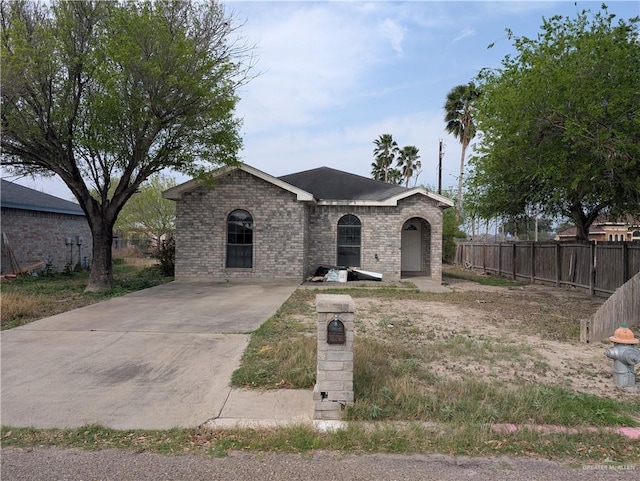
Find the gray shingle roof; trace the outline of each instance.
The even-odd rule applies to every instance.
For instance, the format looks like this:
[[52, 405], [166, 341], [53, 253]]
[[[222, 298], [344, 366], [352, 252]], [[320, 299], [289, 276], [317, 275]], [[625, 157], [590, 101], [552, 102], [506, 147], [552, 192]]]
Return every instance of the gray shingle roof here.
[[409, 189], [404, 187], [379, 181], [327, 167], [318, 168], [282, 176], [277, 178], [283, 181], [310, 193], [318, 200], [352, 200], [381, 201], [405, 192]]
[[0, 204], [2, 208], [9, 208], [36, 211], [57, 213], [83, 216], [85, 215], [81, 208], [78, 204], [47, 194], [1, 179]]

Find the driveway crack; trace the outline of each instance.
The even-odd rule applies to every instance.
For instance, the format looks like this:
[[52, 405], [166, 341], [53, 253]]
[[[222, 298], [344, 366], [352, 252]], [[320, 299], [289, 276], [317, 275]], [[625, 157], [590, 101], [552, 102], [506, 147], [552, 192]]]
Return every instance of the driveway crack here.
[[220, 419], [226, 405], [229, 399], [231, 392], [233, 388], [229, 387], [227, 394], [218, 413], [213, 419]]

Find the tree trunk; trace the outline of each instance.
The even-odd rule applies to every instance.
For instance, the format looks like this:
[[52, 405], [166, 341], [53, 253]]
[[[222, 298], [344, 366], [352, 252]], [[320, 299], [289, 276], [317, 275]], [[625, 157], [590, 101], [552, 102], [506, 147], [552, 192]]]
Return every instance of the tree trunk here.
[[85, 291], [88, 292], [95, 292], [107, 289], [112, 287], [113, 281], [112, 256], [113, 226], [115, 222], [108, 222], [101, 218], [91, 220], [90, 224], [93, 240], [93, 257], [88, 284]]
[[586, 214], [583, 211], [579, 204], [575, 203], [570, 210], [571, 217], [574, 221], [576, 228], [576, 239], [579, 241], [587, 241], [589, 237], [589, 233], [590, 227], [597, 217], [599, 210], [595, 210]]
[[586, 224], [580, 220], [574, 219], [576, 222], [576, 239], [579, 241], [584, 241], [588, 240], [589, 230], [590, 224]]
[[458, 198], [456, 208], [456, 221], [459, 225], [462, 203], [462, 195], [463, 177], [465, 158], [466, 151], [467, 145], [464, 143], [462, 143], [462, 148], [460, 162], [460, 171], [458, 179]]

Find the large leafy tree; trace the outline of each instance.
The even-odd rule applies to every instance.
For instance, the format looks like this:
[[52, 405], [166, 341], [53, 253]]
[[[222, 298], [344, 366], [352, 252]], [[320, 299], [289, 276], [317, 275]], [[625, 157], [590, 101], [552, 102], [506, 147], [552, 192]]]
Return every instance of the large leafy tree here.
[[393, 165], [399, 153], [399, 148], [397, 143], [391, 134], [381, 134], [378, 139], [374, 140], [375, 147], [374, 150], [374, 161], [372, 164], [372, 174], [374, 179], [389, 182], [389, 172]]
[[520, 240], [545, 240], [549, 238], [549, 233], [553, 231], [553, 220], [545, 217], [527, 216], [503, 222], [500, 226], [503, 233], [512, 235]]
[[461, 145], [460, 169], [458, 180], [458, 188], [456, 210], [456, 219], [459, 220], [462, 206], [462, 192], [466, 153], [471, 140], [475, 137], [476, 132], [476, 128], [474, 120], [474, 105], [480, 94], [474, 83], [470, 83], [456, 86], [449, 91], [444, 105], [445, 115], [444, 119], [446, 131], [458, 139]]
[[574, 221], [581, 239], [587, 239], [589, 227], [599, 214], [615, 215], [637, 212], [640, 207], [640, 46], [638, 30], [639, 18], [618, 21], [604, 9], [594, 14], [584, 10], [573, 19], [556, 16], [544, 21], [536, 39], [515, 36], [510, 32], [517, 54], [503, 58], [501, 69], [481, 71], [479, 79], [482, 95], [476, 103], [476, 120], [481, 136], [477, 144], [479, 155], [472, 160], [473, 172], [471, 181], [478, 210], [485, 216], [501, 216], [514, 219], [535, 213], [569, 217]]
[[174, 178], [159, 174], [152, 176], [143, 183], [122, 209], [115, 224], [115, 229], [124, 234], [130, 234], [141, 235], [152, 241], [155, 248], [159, 248], [163, 239], [167, 238], [175, 232], [176, 208], [176, 202], [162, 198], [162, 192], [176, 185]]
[[420, 158], [419, 151], [417, 147], [411, 145], [409, 146], [405, 146], [400, 149], [397, 161], [397, 165], [402, 175], [406, 187], [408, 187], [410, 179], [415, 176], [417, 181], [418, 170], [421, 168], [421, 163], [418, 159]]
[[[463, 240], [467, 238], [466, 234], [461, 228], [460, 221], [456, 218], [455, 209], [444, 209], [443, 214], [442, 239], [443, 246], [442, 249], [442, 261], [446, 263], [453, 263], [456, 251], [456, 243], [458, 239]], [[452, 189], [446, 189], [441, 194], [446, 197], [452, 199], [456, 198], [456, 192]], [[431, 185], [423, 184], [420, 186], [427, 191], [436, 192], [436, 187]]]
[[44, 3], [2, 1], [1, 5], [2, 41], [1, 63], [2, 76], [1, 161], [21, 174], [58, 175], [74, 194], [86, 214], [93, 236], [93, 261], [87, 290], [98, 290], [109, 286], [112, 281], [111, 247], [114, 224], [123, 206], [149, 176], [166, 168], [198, 176], [213, 165], [234, 162], [241, 142], [238, 132], [239, 122], [234, 116], [237, 87], [248, 79], [250, 49], [231, 40], [237, 27], [219, 3], [163, 0], [132, 2], [54, 0]]

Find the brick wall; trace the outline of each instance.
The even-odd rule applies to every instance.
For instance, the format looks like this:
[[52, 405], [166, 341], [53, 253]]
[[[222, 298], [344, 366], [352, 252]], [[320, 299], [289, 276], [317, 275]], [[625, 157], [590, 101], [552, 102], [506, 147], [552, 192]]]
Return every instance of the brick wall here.
[[[385, 280], [398, 280], [401, 276], [401, 234], [404, 223], [411, 218], [421, 218], [423, 227], [423, 271], [436, 280], [441, 280], [442, 230], [442, 212], [435, 202], [419, 194], [400, 201], [397, 207], [375, 206], [321, 206], [311, 203], [298, 202], [294, 194], [240, 170], [236, 170], [218, 179], [212, 189], [201, 188], [185, 193], [177, 203], [176, 279], [239, 278], [255, 279], [289, 278], [302, 280], [313, 273], [317, 265], [335, 265], [337, 261], [337, 221], [345, 214], [354, 214], [361, 220], [361, 265], [363, 269], [382, 273]], [[226, 269], [226, 247], [227, 217], [234, 209], [244, 209], [252, 215], [254, 224], [253, 251], [253, 269]]]
[[[273, 278], [302, 280], [306, 243], [306, 214], [304, 204], [297, 201], [295, 195], [241, 170], [237, 170], [217, 179], [211, 189], [200, 188], [184, 194], [181, 200], [177, 202], [176, 255], [176, 279], [216, 279], [225, 278], [266, 279]], [[226, 239], [228, 214], [237, 209], [247, 210], [253, 218], [253, 267], [249, 269], [226, 269]]]
[[408, 219], [417, 218], [423, 219], [423, 271], [436, 280], [441, 280], [442, 232], [442, 212], [435, 202], [419, 194], [400, 201], [397, 207], [375, 206], [309, 206], [309, 254], [307, 258], [306, 272], [311, 273], [316, 265], [322, 264], [335, 265], [337, 261], [337, 224], [342, 215], [353, 214], [361, 220], [361, 268], [382, 273], [385, 280], [399, 280], [401, 276], [401, 232], [404, 224]]
[[[33, 211], [17, 209], [2, 208], [2, 233], [6, 234], [11, 249], [20, 267], [39, 261], [50, 263], [55, 270], [61, 271], [70, 263], [74, 266], [79, 262], [84, 267], [86, 261], [90, 266], [92, 255], [92, 235], [87, 221], [84, 216], [80, 216]], [[7, 273], [11, 271], [11, 264], [6, 250], [3, 245], [2, 252], [2, 272]], [[76, 243], [76, 236], [83, 237], [83, 242], [81, 252]], [[73, 240], [73, 252], [71, 246], [65, 245], [65, 240], [70, 236]]]

